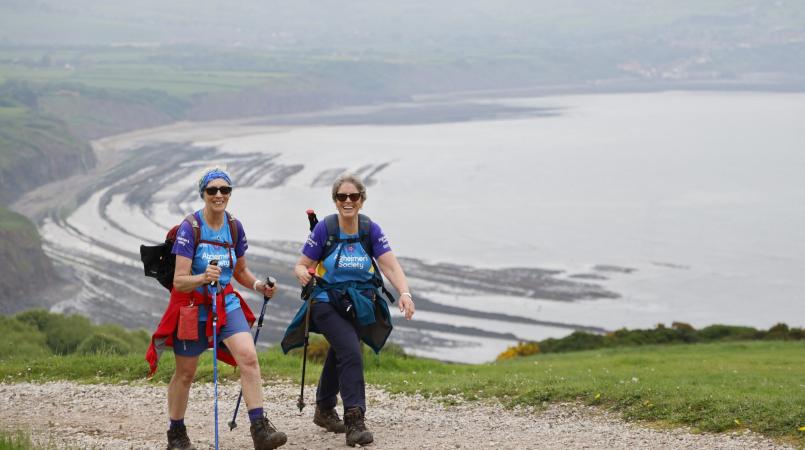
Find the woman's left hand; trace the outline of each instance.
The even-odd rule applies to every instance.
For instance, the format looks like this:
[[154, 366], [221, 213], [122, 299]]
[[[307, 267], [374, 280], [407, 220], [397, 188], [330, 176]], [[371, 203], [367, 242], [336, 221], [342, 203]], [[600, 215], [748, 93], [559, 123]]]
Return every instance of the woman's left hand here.
[[399, 311], [404, 314], [406, 320], [410, 320], [415, 312], [415, 306], [412, 298], [407, 295], [401, 295], [398, 301]]

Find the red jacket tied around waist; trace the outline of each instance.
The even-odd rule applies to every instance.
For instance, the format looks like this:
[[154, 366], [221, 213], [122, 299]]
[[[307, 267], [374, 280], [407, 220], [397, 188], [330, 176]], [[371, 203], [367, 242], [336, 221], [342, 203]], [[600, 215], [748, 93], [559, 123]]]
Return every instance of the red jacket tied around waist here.
[[[150, 367], [148, 378], [152, 377], [157, 370], [158, 362], [165, 347], [173, 347], [174, 334], [178, 325], [180, 307], [192, 304], [208, 308], [208, 318], [212, 317], [210, 312], [212, 299], [209, 293], [201, 293], [195, 290], [187, 293], [172, 289], [169, 304], [161, 319], [159, 324], [151, 339], [151, 343], [146, 353], [145, 358]], [[218, 314], [217, 328], [216, 332], [220, 337], [220, 328], [226, 324], [226, 310], [224, 304], [224, 298], [229, 294], [234, 294], [238, 298], [245, 317], [251, 327], [256, 319], [248, 305], [230, 283], [221, 291], [217, 292], [216, 299], [216, 310]], [[237, 366], [233, 356], [225, 346], [220, 346], [217, 359], [233, 366]], [[208, 338], [208, 347], [212, 348], [212, 320], [207, 320], [205, 333]]]

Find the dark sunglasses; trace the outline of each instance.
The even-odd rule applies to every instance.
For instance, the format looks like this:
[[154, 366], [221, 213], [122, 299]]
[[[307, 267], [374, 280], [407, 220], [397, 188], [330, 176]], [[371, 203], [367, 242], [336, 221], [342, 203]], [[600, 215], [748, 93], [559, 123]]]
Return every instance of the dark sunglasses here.
[[352, 202], [356, 202], [362, 199], [362, 193], [352, 193], [348, 194], [344, 193], [338, 193], [334, 195], [337, 201], [344, 202], [349, 198]]
[[232, 186], [223, 186], [219, 187], [206, 187], [204, 190], [208, 195], [213, 196], [217, 194], [220, 191], [222, 195], [227, 195], [231, 194], [232, 190]]

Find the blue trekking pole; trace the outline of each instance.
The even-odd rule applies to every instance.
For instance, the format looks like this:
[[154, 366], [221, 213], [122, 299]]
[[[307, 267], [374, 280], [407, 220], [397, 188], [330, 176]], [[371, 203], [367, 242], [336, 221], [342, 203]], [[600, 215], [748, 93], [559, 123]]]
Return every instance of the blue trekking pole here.
[[[212, 298], [212, 318], [213, 340], [213, 360], [214, 382], [214, 411], [215, 433], [214, 437], [215, 443], [215, 450], [219, 450], [218, 427], [218, 386], [217, 363], [217, 281], [210, 282], [210, 287]], [[218, 262], [217, 260], [211, 260], [210, 265], [217, 266]]]
[[[255, 348], [267, 308], [267, 305], [271, 297], [263, 295], [263, 300], [264, 300], [254, 336], [254, 340]], [[236, 405], [232, 419], [229, 423], [230, 432], [237, 427], [236, 419], [243, 392], [242, 386], [236, 403]], [[272, 277], [268, 276], [266, 279], [266, 283], [269, 287], [273, 287], [277, 281]]]

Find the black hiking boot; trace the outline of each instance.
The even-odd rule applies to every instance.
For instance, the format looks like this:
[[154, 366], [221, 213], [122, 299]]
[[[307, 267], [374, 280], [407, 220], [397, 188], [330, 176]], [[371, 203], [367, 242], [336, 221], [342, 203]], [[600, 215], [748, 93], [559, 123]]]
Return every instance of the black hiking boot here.
[[268, 419], [266, 416], [251, 424], [250, 430], [255, 450], [271, 450], [279, 447], [285, 444], [287, 440], [287, 436], [283, 433], [278, 431]]
[[373, 434], [369, 431], [367, 429], [364, 422], [364, 413], [360, 407], [354, 407], [345, 411], [344, 416], [344, 421], [346, 429], [346, 445], [353, 447], [357, 444], [365, 445], [373, 442]]
[[320, 408], [317, 403], [313, 419], [314, 424], [326, 429], [327, 431], [337, 433], [344, 433], [346, 428], [344, 423], [339, 416], [335, 408], [324, 409]]
[[181, 426], [173, 427], [167, 431], [168, 443], [167, 450], [196, 450], [196, 447], [193, 446], [187, 434], [186, 426]]

